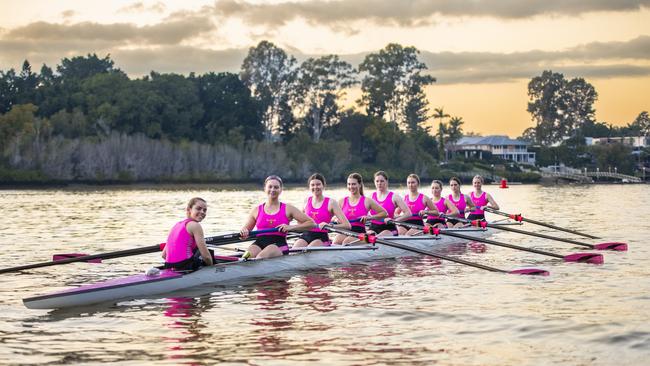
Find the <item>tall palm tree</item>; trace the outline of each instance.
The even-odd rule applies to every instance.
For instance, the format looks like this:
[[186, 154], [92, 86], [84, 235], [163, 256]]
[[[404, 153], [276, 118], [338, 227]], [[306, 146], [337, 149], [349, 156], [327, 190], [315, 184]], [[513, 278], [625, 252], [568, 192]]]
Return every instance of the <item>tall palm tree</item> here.
[[434, 108], [434, 113], [432, 117], [440, 120], [438, 128], [438, 132], [439, 156], [440, 161], [446, 160], [446, 154], [444, 145], [445, 143], [445, 139], [447, 132], [447, 127], [445, 123], [444, 124], [444, 119], [450, 117], [450, 115], [445, 113], [442, 106], [441, 108]]
[[452, 145], [452, 151], [456, 152], [455, 151], [455, 144], [463, 135], [462, 130], [462, 126], [464, 123], [462, 117], [454, 116], [449, 121], [447, 132], [448, 136], [447, 138], [448, 142]]

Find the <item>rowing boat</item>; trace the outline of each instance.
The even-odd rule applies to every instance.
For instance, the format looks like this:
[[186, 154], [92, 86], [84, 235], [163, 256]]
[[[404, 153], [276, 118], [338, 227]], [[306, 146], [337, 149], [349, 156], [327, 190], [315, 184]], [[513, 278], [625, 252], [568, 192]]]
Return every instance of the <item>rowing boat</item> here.
[[[240, 279], [263, 276], [291, 270], [306, 270], [334, 264], [364, 261], [385, 258], [392, 258], [414, 254], [408, 251], [381, 244], [345, 247], [335, 246], [314, 250], [307, 249], [296, 250], [290, 255], [261, 260], [237, 261], [217, 264], [188, 273], [184, 273], [167, 269], [154, 274], [139, 274], [86, 285], [61, 291], [22, 299], [24, 304], [29, 309], [54, 309], [85, 306], [100, 303], [149, 297], [202, 285], [227, 282]], [[408, 242], [409, 246], [420, 249], [443, 250], [454, 244], [466, 243], [468, 241], [449, 236], [436, 237], [432, 236], [412, 237], [398, 236], [385, 238], [393, 241]], [[490, 230], [460, 229], [470, 235], [478, 238], [487, 236]]]

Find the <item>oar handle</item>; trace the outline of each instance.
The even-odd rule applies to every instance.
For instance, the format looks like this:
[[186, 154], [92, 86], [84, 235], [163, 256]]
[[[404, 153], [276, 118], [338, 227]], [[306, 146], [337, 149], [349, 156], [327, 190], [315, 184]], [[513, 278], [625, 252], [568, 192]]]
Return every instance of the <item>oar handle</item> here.
[[[237, 241], [237, 240], [241, 239], [241, 235], [238, 231], [233, 233], [231, 233], [214, 236], [204, 238], [207, 244], [216, 244], [219, 242], [229, 240], [233, 240]], [[268, 228], [270, 229], [265, 229], [253, 231], [249, 232], [248, 238], [253, 238], [260, 234], [273, 232], [277, 232], [279, 230], [276, 228]]]

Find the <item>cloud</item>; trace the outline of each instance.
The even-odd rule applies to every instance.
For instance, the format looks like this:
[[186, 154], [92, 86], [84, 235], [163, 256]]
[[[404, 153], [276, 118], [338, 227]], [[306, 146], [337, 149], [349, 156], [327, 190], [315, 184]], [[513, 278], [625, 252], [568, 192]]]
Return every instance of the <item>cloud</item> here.
[[[600, 78], [631, 77], [650, 75], [650, 36], [641, 36], [628, 41], [608, 42], [594, 42], [558, 51], [547, 51], [533, 50], [526, 52], [504, 53], [470, 52], [436, 52], [422, 51], [419, 58], [428, 66], [430, 74], [437, 78], [437, 84], [507, 82], [533, 77], [548, 69], [563, 73], [568, 77]], [[141, 47], [124, 46], [112, 39], [40, 39], [0, 39], [0, 65], [12, 65], [5, 68], [19, 67], [26, 58], [34, 65], [47, 64], [54, 67], [63, 58], [96, 53], [101, 56], [110, 54], [117, 67], [132, 76], [143, 76], [151, 71], [176, 73], [237, 72], [249, 48], [217, 50], [181, 45], [164, 45]], [[355, 66], [362, 62], [367, 53], [339, 55], [344, 60]], [[285, 51], [293, 55], [301, 62], [309, 57], [318, 57], [322, 55], [305, 54], [290, 46], [284, 46]]]
[[618, 1], [602, 0], [467, 0], [402, 0], [398, 1], [388, 0], [349, 0], [327, 1], [318, 0], [296, 1], [289, 1], [267, 4], [244, 0], [222, 0], [214, 4], [213, 10], [217, 15], [225, 17], [239, 17], [251, 24], [262, 24], [272, 27], [281, 26], [296, 19], [305, 19], [308, 23], [332, 26], [338, 26], [355, 21], [368, 20], [383, 25], [418, 26], [430, 24], [436, 16], [442, 19], [446, 17], [490, 17], [515, 20], [544, 15], [561, 16], [579, 16], [588, 12], [619, 11], [631, 12], [650, 7], [650, 0], [622, 0]]
[[137, 2], [127, 6], [121, 7], [123, 8], [118, 9], [117, 13], [140, 13], [149, 12], [158, 13], [162, 13], [166, 10], [166, 6], [162, 2], [158, 1], [158, 2], [148, 6], [141, 2]]
[[65, 19], [68, 19], [76, 15], [76, 12], [73, 10], [66, 10], [61, 13], [61, 17]]
[[83, 22], [71, 24], [62, 24], [39, 21], [9, 31], [4, 38], [26, 41], [62, 41], [66, 40], [77, 41], [109, 41], [117, 43], [176, 44], [184, 40], [192, 38], [204, 33], [216, 29], [210, 18], [198, 16], [187, 16], [181, 18], [177, 17], [157, 24], [138, 27], [130, 23], [121, 23], [103, 24], [91, 22]]

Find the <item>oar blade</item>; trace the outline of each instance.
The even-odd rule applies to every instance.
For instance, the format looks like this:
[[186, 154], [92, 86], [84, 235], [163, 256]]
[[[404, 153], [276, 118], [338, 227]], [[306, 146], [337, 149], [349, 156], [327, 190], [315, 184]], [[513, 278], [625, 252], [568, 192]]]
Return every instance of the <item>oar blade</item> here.
[[[81, 253], [64, 253], [60, 254], [54, 254], [53, 257], [52, 261], [59, 261], [72, 258], [84, 257], [89, 256], [89, 254]], [[93, 258], [95, 259], [84, 260], [84, 262], [91, 263], [102, 263], [102, 259], [100, 258]]]
[[619, 242], [607, 242], [605, 243], [601, 243], [593, 245], [594, 249], [601, 250], [627, 251], [628, 247], [627, 243]]
[[574, 253], [564, 256], [564, 260], [567, 262], [590, 263], [589, 264], [604, 264], [604, 258], [602, 254], [592, 253]]
[[532, 268], [523, 268], [525, 269], [521, 269], [513, 270], [508, 272], [509, 274], [530, 275], [545, 276], [549, 276], [551, 272], [542, 269]]

